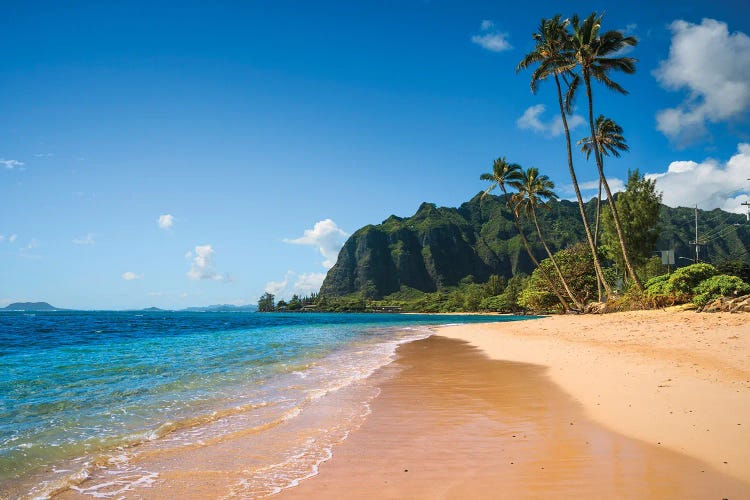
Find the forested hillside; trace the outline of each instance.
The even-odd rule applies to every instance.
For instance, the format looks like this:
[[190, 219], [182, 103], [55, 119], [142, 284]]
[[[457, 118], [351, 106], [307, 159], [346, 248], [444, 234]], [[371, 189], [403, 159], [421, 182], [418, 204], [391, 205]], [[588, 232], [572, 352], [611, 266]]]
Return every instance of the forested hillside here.
[[[533, 266], [521, 243], [503, 196], [487, 196], [483, 198], [479, 194], [457, 208], [438, 207], [424, 202], [413, 216], [404, 218], [393, 215], [378, 225], [368, 225], [356, 231], [345, 243], [333, 268], [329, 271], [321, 289], [321, 295], [340, 296], [362, 292], [371, 297], [378, 298], [399, 291], [402, 286], [430, 293], [457, 284], [470, 276], [477, 282], [484, 282], [493, 274], [508, 278], [519, 272], [530, 274]], [[717, 210], [699, 212], [699, 240], [707, 242], [701, 249], [700, 259], [715, 264], [728, 260], [750, 261], [750, 226], [744, 216]], [[662, 206], [659, 225], [660, 237], [653, 251], [674, 248], [678, 266], [690, 264], [694, 256], [694, 247], [689, 244], [695, 237], [694, 209]], [[574, 202], [563, 200], [549, 203], [550, 210], [539, 211], [540, 225], [553, 253], [585, 239], [578, 207]], [[522, 226], [539, 261], [546, 257], [530, 222], [524, 219]], [[592, 221], [596, 203], [592, 200], [586, 205]]]

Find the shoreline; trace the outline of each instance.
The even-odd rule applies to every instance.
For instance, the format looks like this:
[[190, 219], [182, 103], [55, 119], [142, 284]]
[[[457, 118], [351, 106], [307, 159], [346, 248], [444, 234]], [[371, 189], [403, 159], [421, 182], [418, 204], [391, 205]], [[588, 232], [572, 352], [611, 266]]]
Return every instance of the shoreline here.
[[725, 313], [699, 314], [691, 311], [658, 310], [579, 316], [553, 316], [516, 324], [482, 324], [449, 326], [436, 329], [438, 335], [468, 342], [493, 359], [530, 363], [546, 367], [547, 376], [582, 405], [588, 417], [613, 431], [702, 460], [737, 479], [750, 483], [750, 387], [750, 326], [745, 315]]
[[[282, 499], [329, 498], [353, 496], [360, 498], [493, 498], [502, 497], [669, 498], [741, 497], [750, 487], [750, 483], [727, 475], [724, 470], [684, 454], [613, 431], [589, 417], [585, 407], [554, 383], [542, 365], [495, 359], [474, 344], [442, 333], [398, 347], [398, 359], [381, 373], [380, 394], [371, 404], [371, 413], [360, 428], [333, 449], [332, 457], [320, 465], [318, 475], [280, 493]], [[474, 324], [471, 328], [481, 330], [496, 324]]]

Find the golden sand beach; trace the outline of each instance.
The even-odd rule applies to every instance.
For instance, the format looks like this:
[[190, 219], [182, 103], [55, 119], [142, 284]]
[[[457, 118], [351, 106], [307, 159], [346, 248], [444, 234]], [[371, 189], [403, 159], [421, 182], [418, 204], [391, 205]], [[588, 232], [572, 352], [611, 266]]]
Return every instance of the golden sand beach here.
[[399, 360], [385, 370], [399, 372], [385, 381], [368, 420], [334, 451], [332, 459], [320, 466], [320, 474], [281, 494], [284, 498], [307, 498], [750, 498], [750, 325], [747, 315], [709, 314], [660, 310], [593, 316], [556, 316], [528, 322], [453, 326], [440, 329], [437, 336], [401, 347]]

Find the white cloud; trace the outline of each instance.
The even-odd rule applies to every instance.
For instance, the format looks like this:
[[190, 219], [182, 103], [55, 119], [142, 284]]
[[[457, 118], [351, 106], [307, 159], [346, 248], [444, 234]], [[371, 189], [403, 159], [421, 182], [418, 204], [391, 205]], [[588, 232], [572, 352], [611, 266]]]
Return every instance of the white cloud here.
[[326, 276], [326, 273], [304, 273], [299, 275], [294, 285], [294, 292], [300, 295], [308, 295], [319, 292], [321, 286]]
[[187, 258], [192, 258], [191, 267], [187, 274], [188, 278], [194, 280], [231, 281], [228, 275], [223, 275], [217, 272], [214, 267], [213, 258], [215, 252], [211, 245], [200, 245], [195, 247], [194, 253], [189, 252], [184, 256]]
[[687, 90], [687, 96], [679, 106], [659, 111], [656, 116], [658, 130], [676, 142], [683, 144], [693, 141], [706, 133], [706, 122], [715, 123], [738, 117], [750, 109], [750, 37], [741, 32], [729, 33], [727, 24], [713, 19], [703, 19], [700, 25], [680, 20], [674, 21], [670, 26], [672, 37], [669, 58], [661, 62], [654, 75], [664, 88], [671, 90]]
[[494, 27], [495, 23], [491, 20], [483, 20], [480, 25], [480, 30], [485, 31], [489, 30]]
[[39, 158], [45, 158], [52, 157], [55, 155], [52, 153], [37, 153], [32, 156]]
[[11, 244], [15, 242], [17, 238], [17, 234], [13, 234], [8, 237], [9, 244], [10, 242]]
[[75, 238], [71, 241], [77, 245], [93, 245], [95, 242], [94, 238], [92, 233], [89, 233], [84, 236], [85, 237]]
[[289, 270], [281, 281], [271, 281], [266, 284], [264, 291], [275, 295], [277, 299], [282, 299], [287, 300], [293, 295], [306, 296], [319, 291], [325, 277], [326, 273], [306, 273], [298, 274], [293, 271]]
[[343, 245], [348, 234], [337, 226], [335, 222], [330, 219], [326, 219], [316, 223], [312, 229], [305, 229], [302, 237], [294, 239], [284, 239], [283, 241], [287, 243], [305, 245], [316, 246], [325, 259], [322, 264], [325, 268], [329, 268], [333, 266], [338, 256], [339, 251]]
[[[595, 198], [598, 192], [598, 179], [579, 183], [579, 187], [582, 192], [582, 196], [584, 200], [588, 199]], [[608, 177], [607, 179], [611, 192], [614, 193], [625, 191], [625, 184], [623, 180], [615, 177]], [[574, 191], [572, 184], [564, 184], [560, 189], [562, 193], [573, 196], [564, 196], [563, 198], [569, 201], [576, 201], [576, 197], [573, 195]], [[602, 200], [606, 200], [606, 194], [603, 188], [602, 193]]]
[[173, 225], [174, 219], [173, 215], [169, 214], [163, 214], [165, 215], [160, 215], [157, 221], [159, 228], [164, 229], [170, 229]]
[[[618, 178], [612, 177], [607, 177], [607, 181], [609, 186], [612, 193], [621, 192], [625, 190], [625, 184], [623, 180]], [[598, 192], [599, 181], [597, 178], [596, 180], [588, 181], [579, 184], [579, 188], [584, 191], [591, 191], [595, 190]], [[602, 196], [605, 196], [604, 189]], [[572, 190], [572, 185], [570, 185], [570, 189]]]
[[282, 296], [286, 296], [287, 289], [290, 279], [295, 273], [290, 270], [285, 275], [284, 279], [280, 281], [271, 281], [267, 283], [264, 289], [265, 292], [272, 294], [278, 297]]
[[6, 169], [10, 170], [24, 165], [24, 163], [23, 162], [11, 159], [0, 159], [0, 164], [4, 165]]
[[[544, 104], [538, 104], [530, 107], [525, 110], [521, 117], [517, 119], [516, 124], [520, 129], [529, 130], [547, 135], [553, 137], [563, 134], [564, 130], [562, 119], [560, 116], [556, 116], [552, 119], [548, 121], [544, 121], [541, 116], [545, 112], [546, 108]], [[573, 114], [567, 118], [569, 130], [572, 130], [586, 123], [582, 116]]]
[[490, 31], [495, 27], [495, 23], [490, 20], [483, 20], [480, 25], [480, 34], [473, 35], [471, 38], [472, 43], [476, 44], [487, 50], [495, 52], [500, 52], [511, 49], [512, 47], [508, 40], [508, 35], [509, 34], [497, 31]]
[[5, 240], [5, 236], [1, 234], [0, 235], [0, 242], [3, 242]]
[[750, 144], [739, 143], [738, 152], [724, 164], [709, 158], [700, 163], [693, 161], [675, 161], [669, 165], [666, 172], [645, 174], [647, 178], [656, 179], [656, 187], [663, 192], [663, 203], [669, 206], [696, 206], [708, 210], [718, 208], [737, 213], [746, 213], [746, 209], [739, 204], [747, 200], [750, 189], [750, 181], [747, 180], [750, 175]]
[[142, 274], [137, 274], [133, 272], [129, 271], [125, 272], [121, 275], [121, 276], [123, 280], [130, 281], [135, 280], [142, 279], [144, 275]]

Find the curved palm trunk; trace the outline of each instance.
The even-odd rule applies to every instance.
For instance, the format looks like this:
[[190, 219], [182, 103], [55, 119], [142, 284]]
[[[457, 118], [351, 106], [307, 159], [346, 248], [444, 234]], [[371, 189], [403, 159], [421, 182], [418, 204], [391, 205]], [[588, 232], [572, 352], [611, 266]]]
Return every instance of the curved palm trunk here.
[[[598, 255], [598, 240], [600, 224], [601, 210], [601, 203], [602, 183], [600, 178], [599, 183], [598, 194], [596, 208], [595, 233], [594, 231], [594, 248]], [[598, 286], [599, 299], [601, 302], [601, 284], [599, 281], [597, 284]]]
[[594, 241], [595, 247], [598, 248], [598, 241], [600, 225], [601, 209], [602, 181], [600, 177], [599, 181], [598, 194], [596, 209], [596, 217], [595, 226]]
[[541, 242], [553, 265], [558, 276], [566, 292], [577, 308], [581, 309], [582, 306], [572, 293], [561, 271], [542, 234], [538, 221], [535, 209], [532, 204], [531, 208], [532, 218]]
[[[540, 272], [545, 280], [549, 283], [550, 287], [562, 305], [566, 312], [570, 310], [570, 306], [562, 295], [557, 289], [552, 279], [551, 279], [540, 265], [538, 261], [535, 257], [521, 227], [515, 212], [508, 202], [508, 208], [510, 209], [514, 224], [521, 238], [521, 240], [528, 254], [535, 266]], [[501, 186], [503, 193], [507, 198], [507, 192], [505, 188]]]
[[598, 141], [595, 130], [593, 115], [593, 103], [589, 72], [584, 68], [583, 74], [586, 87], [589, 109], [589, 119], [592, 139], [597, 167], [599, 172], [600, 180], [605, 190], [618, 237], [625, 265], [628, 273], [638, 289], [643, 291], [643, 285], [634, 270], [629, 257], [619, 218], [611, 191], [603, 171], [603, 164], [600, 153]]
[[[560, 111], [565, 133], [568, 164], [569, 170], [579, 207], [587, 239], [592, 252], [592, 256], [597, 277], [597, 282], [599, 291], [598, 296], [600, 302], [602, 299], [601, 287], [603, 286], [607, 295], [611, 295], [611, 289], [609, 285], [605, 280], [598, 254], [596, 236], [592, 237], [591, 231], [585, 211], [584, 204], [573, 165], [570, 135], [566, 114], [564, 109], [561, 88], [558, 75], [555, 75]], [[598, 217], [597, 224], [595, 236], [598, 233]]]

